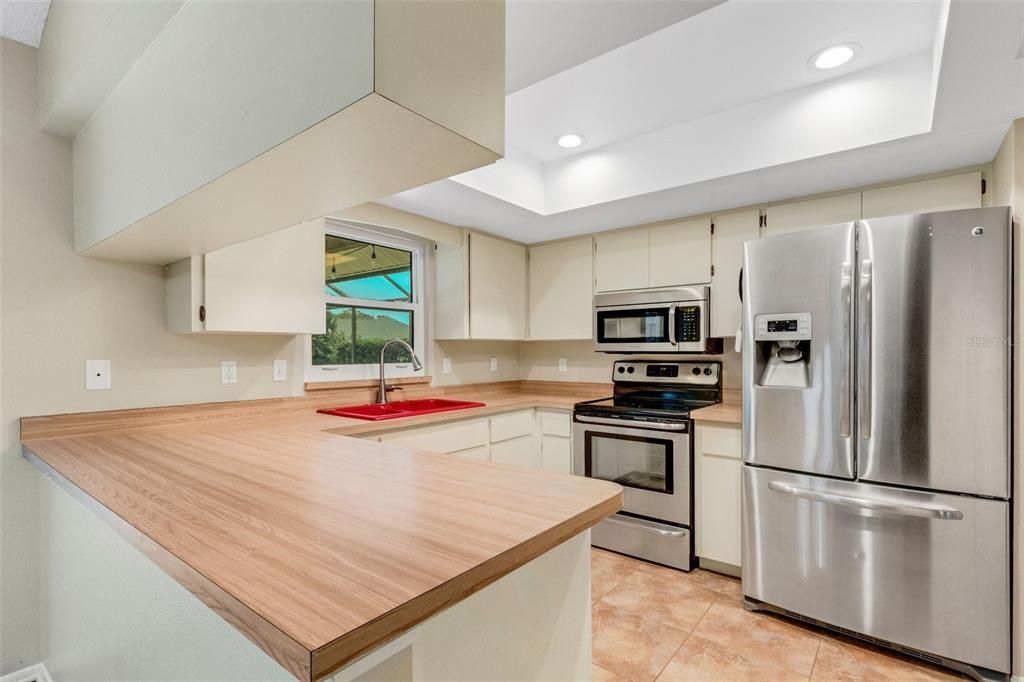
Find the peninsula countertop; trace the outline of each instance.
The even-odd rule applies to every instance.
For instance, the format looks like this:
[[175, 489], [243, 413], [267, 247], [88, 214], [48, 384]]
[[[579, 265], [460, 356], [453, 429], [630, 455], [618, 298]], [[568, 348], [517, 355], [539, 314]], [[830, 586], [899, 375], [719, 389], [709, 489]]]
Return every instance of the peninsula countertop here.
[[503, 390], [489, 395], [467, 390], [463, 397], [486, 401], [488, 407], [373, 424], [315, 413], [332, 399], [325, 396], [28, 418], [21, 420], [24, 456], [91, 509], [163, 569], [301, 680], [318, 680], [616, 512], [621, 505], [622, 489], [613, 483], [417, 451], [338, 435], [362, 434], [531, 407], [570, 409], [573, 402], [591, 396]]

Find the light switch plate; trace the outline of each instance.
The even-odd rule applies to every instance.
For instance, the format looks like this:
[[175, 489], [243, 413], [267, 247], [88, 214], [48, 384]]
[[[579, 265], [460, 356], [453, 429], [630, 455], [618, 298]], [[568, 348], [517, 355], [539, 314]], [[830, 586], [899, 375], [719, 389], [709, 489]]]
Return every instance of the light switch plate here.
[[85, 386], [86, 390], [106, 390], [111, 389], [111, 360], [86, 360], [85, 369]]
[[567, 358], [558, 358], [558, 372], [567, 372]]
[[452, 370], [452, 366], [451, 359], [447, 357], [444, 357], [442, 363], [442, 374], [450, 374]]
[[490, 356], [490, 372], [497, 372], [498, 368], [498, 361], [496, 356]]
[[237, 383], [237, 365], [236, 361], [222, 361], [221, 366], [222, 384], [233, 384]]
[[273, 365], [273, 381], [278, 382], [286, 381], [288, 372], [287, 367], [287, 359], [275, 359]]

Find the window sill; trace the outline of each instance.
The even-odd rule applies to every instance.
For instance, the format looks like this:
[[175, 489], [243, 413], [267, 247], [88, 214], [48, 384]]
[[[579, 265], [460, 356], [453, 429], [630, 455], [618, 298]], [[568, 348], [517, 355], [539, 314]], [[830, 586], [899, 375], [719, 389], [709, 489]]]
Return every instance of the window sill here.
[[[323, 390], [360, 388], [377, 388], [379, 379], [357, 379], [355, 380], [329, 381], [305, 381], [305, 392]], [[433, 377], [427, 376], [417, 376], [415, 377], [406, 377], [388, 378], [385, 382], [389, 385], [403, 386], [418, 385], [430, 385]]]

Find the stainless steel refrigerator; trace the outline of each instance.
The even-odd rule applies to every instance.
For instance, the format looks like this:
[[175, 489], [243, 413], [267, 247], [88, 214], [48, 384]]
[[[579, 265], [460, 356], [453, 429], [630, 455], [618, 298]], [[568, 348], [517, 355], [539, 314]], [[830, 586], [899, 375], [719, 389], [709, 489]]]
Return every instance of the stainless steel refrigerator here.
[[981, 678], [1003, 679], [1011, 668], [1011, 401], [1012, 281], [1010, 212], [1004, 207], [861, 220], [746, 242], [743, 268], [743, 535], [742, 582], [746, 605], [819, 622], [935, 660]]

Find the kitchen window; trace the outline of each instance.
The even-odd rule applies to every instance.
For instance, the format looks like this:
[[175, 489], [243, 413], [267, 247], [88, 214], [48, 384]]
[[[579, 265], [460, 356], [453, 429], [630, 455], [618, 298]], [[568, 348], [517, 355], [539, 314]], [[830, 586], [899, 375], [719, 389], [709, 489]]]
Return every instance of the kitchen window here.
[[[401, 338], [413, 346], [419, 356], [424, 359], [422, 299], [422, 246], [420, 242], [330, 221], [324, 240], [324, 283], [326, 334], [310, 336], [306, 377], [310, 381], [321, 381], [377, 378], [381, 347], [390, 339]], [[388, 377], [421, 375], [425, 371], [413, 372], [409, 353], [398, 345], [388, 349], [386, 360]]]

